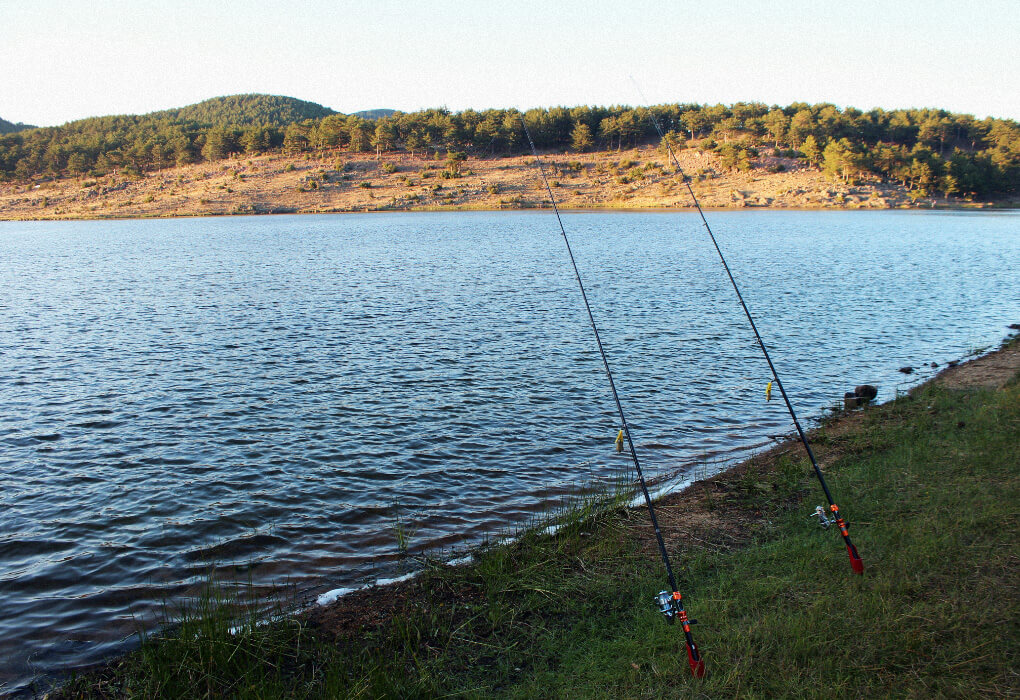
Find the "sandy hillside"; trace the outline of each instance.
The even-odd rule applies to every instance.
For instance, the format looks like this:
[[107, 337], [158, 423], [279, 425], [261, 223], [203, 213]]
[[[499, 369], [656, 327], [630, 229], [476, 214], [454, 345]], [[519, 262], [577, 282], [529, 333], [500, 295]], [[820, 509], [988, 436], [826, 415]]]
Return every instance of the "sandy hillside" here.
[[[460, 164], [460, 175], [449, 178], [445, 158], [415, 157], [405, 154], [327, 154], [241, 156], [217, 162], [166, 169], [134, 178], [122, 175], [75, 179], [67, 178], [29, 184], [0, 184], [0, 219], [59, 219], [157, 217], [267, 213], [305, 213], [397, 210], [534, 208], [547, 205], [548, 199], [531, 156], [470, 158]], [[930, 198], [913, 202], [903, 187], [877, 182], [849, 185], [833, 180], [793, 159], [767, 157], [756, 160], [757, 167], [744, 173], [723, 169], [716, 154], [689, 149], [680, 152], [680, 161], [704, 207], [831, 208], [880, 208], [962, 206], [981, 208], [992, 203]], [[541, 156], [559, 204], [566, 208], [670, 208], [691, 206], [691, 199], [659, 150], [650, 147], [623, 151]], [[994, 206], [1016, 206], [1017, 202], [998, 202]]]

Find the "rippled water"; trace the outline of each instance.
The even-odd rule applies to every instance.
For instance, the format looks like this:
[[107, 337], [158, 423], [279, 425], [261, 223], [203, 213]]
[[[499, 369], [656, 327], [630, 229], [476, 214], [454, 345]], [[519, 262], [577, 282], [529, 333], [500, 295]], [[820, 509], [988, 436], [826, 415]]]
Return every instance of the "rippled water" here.
[[[519, 522], [587, 482], [617, 475], [627, 464], [612, 452], [617, 420], [558, 230], [550, 213], [456, 213], [0, 224], [0, 685], [10, 692], [40, 673], [80, 666], [116, 651], [165, 598], [186, 591], [215, 563], [241, 565], [259, 582], [286, 578], [306, 585], [355, 585], [394, 570], [397, 517], [410, 531], [412, 548], [452, 548]], [[906, 382], [897, 367], [944, 361], [997, 342], [1020, 316], [1018, 214], [1014, 213], [819, 212], [709, 213], [797, 408], [814, 416], [858, 382], [878, 383], [885, 399]], [[790, 428], [781, 403], [762, 401], [767, 370], [696, 216], [671, 213], [566, 213], [565, 218], [641, 455], [652, 473], [720, 464]]]

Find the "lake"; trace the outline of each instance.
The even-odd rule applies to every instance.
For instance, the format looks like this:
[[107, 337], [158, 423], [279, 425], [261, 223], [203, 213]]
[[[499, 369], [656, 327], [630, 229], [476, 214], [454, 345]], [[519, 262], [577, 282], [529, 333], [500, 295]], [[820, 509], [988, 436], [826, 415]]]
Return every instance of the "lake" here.
[[[161, 602], [194, 592], [215, 564], [257, 584], [290, 581], [303, 596], [338, 586], [356, 586], [405, 571], [396, 530], [407, 533], [409, 551], [450, 555], [555, 508], [573, 493], [629, 474], [629, 460], [613, 450], [619, 422], [558, 228], [551, 211], [262, 217], [90, 222], [0, 222], [0, 692], [22, 690], [35, 678], [85, 665], [125, 649], [139, 627], [153, 624]], [[930, 367], [996, 345], [1020, 317], [1018, 212], [709, 212], [707, 213], [801, 419], [817, 418], [858, 383], [876, 383], [882, 401], [938, 370]], [[564, 218], [643, 464], [655, 476], [715, 471], [793, 429], [782, 401], [764, 402], [768, 370], [697, 213], [565, 212]], [[852, 520], [852, 494], [839, 501]]]

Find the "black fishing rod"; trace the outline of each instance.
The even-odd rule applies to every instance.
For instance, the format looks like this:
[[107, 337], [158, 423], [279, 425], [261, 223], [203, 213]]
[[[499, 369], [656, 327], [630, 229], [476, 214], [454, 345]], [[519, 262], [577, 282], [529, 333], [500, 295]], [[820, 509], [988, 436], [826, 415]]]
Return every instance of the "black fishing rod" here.
[[654, 508], [615, 384], [608, 360], [565, 229], [555, 198], [522, 113], [521, 121], [541, 177], [550, 199], [577, 280], [621, 422], [622, 432], [626, 439], [648, 510], [661, 557], [666, 570], [670, 591], [661, 591], [655, 599], [660, 611], [670, 623], [680, 619], [685, 637], [690, 669], [695, 677], [702, 678], [705, 673], [705, 665], [691, 633], [691, 626], [695, 621], [688, 618], [656, 516]]
[[841, 516], [811, 447], [764, 342], [714, 234], [711, 229], [691, 185], [690, 180], [681, 166], [672, 146], [666, 138], [652, 110], [648, 108], [649, 118], [672, 160], [675, 167], [687, 189], [723, 265], [760, 348], [770, 368], [774, 380], [781, 394], [811, 463], [827, 499], [832, 516], [832, 521], [826, 519], [823, 510], [818, 513], [821, 524], [826, 527], [833, 521], [839, 527], [848, 552], [852, 569], [856, 574], [863, 574], [863, 562], [849, 536], [847, 525]]

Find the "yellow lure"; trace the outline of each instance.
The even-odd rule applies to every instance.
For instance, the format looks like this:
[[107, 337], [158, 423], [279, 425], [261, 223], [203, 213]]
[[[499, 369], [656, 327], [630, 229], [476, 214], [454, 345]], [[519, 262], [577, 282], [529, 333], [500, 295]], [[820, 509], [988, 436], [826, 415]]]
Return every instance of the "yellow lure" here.
[[622, 452], [623, 450], [624, 434], [622, 428], [618, 433], [615, 442], [616, 449], [618, 453]]
[[766, 402], [771, 401], [771, 398], [773, 382], [769, 381], [767, 384], [765, 392], [766, 398]]

